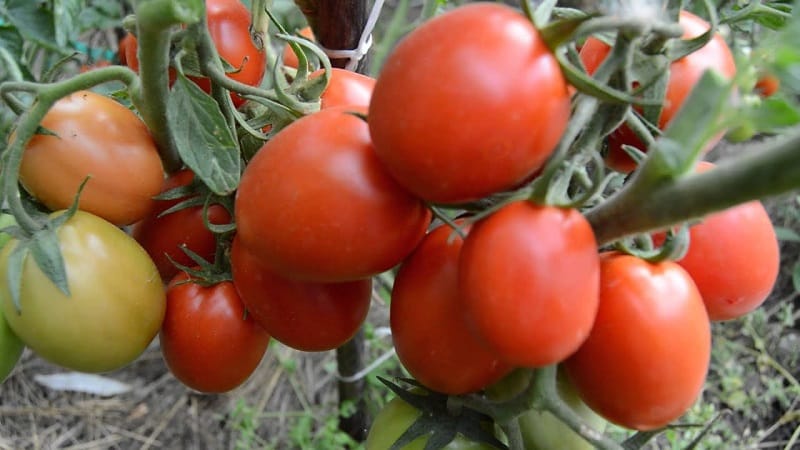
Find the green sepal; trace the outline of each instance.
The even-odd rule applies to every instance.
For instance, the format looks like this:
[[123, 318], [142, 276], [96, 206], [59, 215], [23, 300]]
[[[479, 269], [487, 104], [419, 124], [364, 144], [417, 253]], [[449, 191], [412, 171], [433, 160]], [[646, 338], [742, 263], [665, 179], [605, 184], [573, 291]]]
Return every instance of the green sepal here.
[[47, 277], [65, 296], [69, 297], [70, 293], [64, 260], [60, 250], [58, 237], [55, 229], [48, 226], [41, 230], [35, 233], [28, 246], [31, 255], [40, 269]]
[[18, 241], [18, 245], [12, 250], [8, 258], [6, 277], [13, 304], [18, 314], [21, 313], [21, 293], [22, 277], [26, 258], [28, 254], [28, 243], [25, 241]]

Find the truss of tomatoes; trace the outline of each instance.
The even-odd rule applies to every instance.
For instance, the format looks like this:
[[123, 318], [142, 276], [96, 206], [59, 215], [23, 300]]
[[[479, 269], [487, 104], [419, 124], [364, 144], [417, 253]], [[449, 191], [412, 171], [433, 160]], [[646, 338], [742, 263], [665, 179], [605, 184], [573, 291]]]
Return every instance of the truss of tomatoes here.
[[[478, 3], [456, 8], [418, 27], [396, 46], [376, 80], [333, 70], [328, 101], [320, 111], [298, 119], [269, 139], [247, 164], [232, 207], [194, 205], [164, 215], [177, 199], [154, 201], [152, 196], [192, 183], [192, 172], [179, 172], [166, 179], [147, 129], [133, 113], [107, 98], [85, 91], [61, 100], [41, 124], [66, 140], [42, 134], [31, 141], [24, 156], [20, 181], [31, 195], [52, 210], [67, 208], [78, 185], [91, 173], [78, 213], [58, 235], [69, 274], [85, 264], [83, 256], [95, 241], [108, 246], [109, 260], [126, 261], [151, 291], [135, 285], [115, 303], [111, 322], [84, 315], [106, 301], [108, 291], [71, 277], [81, 302], [65, 303], [57, 318], [71, 327], [61, 331], [35, 325], [53, 321], [41, 300], [52, 293], [33, 264], [25, 265], [21, 313], [3, 292], [3, 317], [24, 343], [43, 356], [75, 370], [106, 371], [133, 361], [158, 331], [166, 364], [183, 383], [202, 392], [223, 392], [239, 386], [255, 370], [271, 338], [300, 351], [327, 351], [347, 343], [366, 319], [371, 300], [373, 276], [396, 268], [389, 318], [398, 359], [415, 379], [433, 391], [453, 395], [482, 391], [516, 369], [560, 365], [582, 401], [605, 419], [632, 429], [657, 429], [679, 418], [699, 396], [705, 380], [711, 349], [710, 321], [734, 319], [757, 308], [769, 294], [778, 272], [777, 241], [763, 206], [755, 201], [710, 215], [690, 229], [691, 245], [683, 260], [653, 263], [622, 253], [600, 252], [591, 227], [579, 210], [518, 200], [507, 204], [479, 220], [460, 218], [454, 226], [433, 222], [430, 204], [454, 207], [518, 187], [536, 175], [555, 148], [570, 119], [570, 91], [557, 62], [534, 26], [521, 13], [500, 4]], [[205, 226], [235, 221], [236, 232], [226, 253], [233, 279], [209, 284], [193, 281], [173, 264], [190, 265], [184, 247], [207, 260], [215, 259], [218, 238]], [[89, 345], [106, 339], [120, 358], [105, 362]], [[709, 27], [694, 16], [682, 15], [696, 35]], [[700, 61], [686, 57], [670, 66], [675, 75]], [[0, 273], [5, 273], [14, 241], [0, 255]], [[718, 57], [727, 61], [728, 47], [712, 39]], [[107, 275], [108, 267], [88, 267], [94, 277]], [[132, 238], [111, 225], [133, 225]], [[69, 336], [68, 348], [55, 342], [58, 334]], [[443, 78], [441, 67], [460, 67]], [[108, 327], [136, 335], [110, 335]], [[676, 109], [684, 99], [677, 94], [670, 106]], [[580, 56], [588, 58], [592, 45], [585, 45]], [[112, 347], [129, 338], [136, 345]], [[143, 183], [123, 183], [134, 175]], [[664, 110], [662, 127], [673, 110]]]

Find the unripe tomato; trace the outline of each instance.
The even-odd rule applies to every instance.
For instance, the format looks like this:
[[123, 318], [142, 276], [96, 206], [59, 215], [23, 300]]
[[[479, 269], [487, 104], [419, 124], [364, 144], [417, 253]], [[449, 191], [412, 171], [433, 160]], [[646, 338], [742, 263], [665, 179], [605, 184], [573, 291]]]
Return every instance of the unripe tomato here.
[[[131, 234], [146, 250], [156, 265], [163, 281], [167, 283], [180, 271], [172, 261], [185, 266], [191, 266], [195, 263], [182, 249], [183, 245], [207, 261], [213, 261], [216, 249], [216, 237], [203, 223], [203, 206], [196, 206], [183, 209], [159, 217], [160, 214], [186, 198], [171, 200], [154, 200], [152, 207], [142, 221], [138, 222], [132, 227]], [[194, 173], [187, 169], [175, 173], [165, 180], [161, 193], [192, 183]], [[217, 225], [229, 223], [232, 215], [222, 206], [215, 204], [209, 206], [207, 213], [210, 223]]]
[[511, 366], [501, 361], [474, 332], [464, 313], [464, 298], [459, 294], [458, 277], [458, 261], [463, 241], [448, 225], [441, 225], [427, 235], [412, 254], [402, 264], [396, 276], [392, 291], [390, 317], [392, 337], [397, 355], [403, 365], [414, 378], [429, 389], [447, 394], [458, 395], [480, 390], [500, 379], [511, 370]]
[[[706, 70], [715, 70], [727, 78], [733, 78], [736, 73], [735, 62], [731, 51], [721, 34], [715, 34], [704, 47], [671, 63], [669, 69], [669, 76], [663, 108], [657, 124], [662, 130], [666, 127], [683, 104], [692, 89], [698, 82]], [[623, 144], [632, 145], [642, 150], [646, 150], [642, 143], [628, 127], [623, 125], [609, 136], [609, 153], [606, 159], [607, 164], [614, 169], [623, 172], [630, 172], [637, 166], [622, 148]], [[580, 57], [589, 74], [593, 74], [604, 60], [610, 51], [610, 47], [598, 39], [590, 37], [581, 48]], [[711, 24], [687, 11], [681, 11], [679, 21], [684, 30], [683, 39], [695, 38], [709, 30]], [[711, 148], [723, 137], [719, 134], [714, 141], [708, 144], [707, 149]]]
[[[4, 313], [9, 325], [24, 343], [41, 357], [66, 368], [86, 372], [105, 372], [120, 368], [131, 362], [143, 352], [161, 327], [165, 309], [165, 294], [156, 268], [145, 251], [129, 236], [112, 224], [87, 212], [79, 211], [56, 230], [60, 250], [64, 260], [70, 296], [65, 296], [46, 276], [36, 264], [32, 256], [28, 255], [23, 265], [19, 312], [14, 305], [6, 276], [0, 277], [0, 291]], [[0, 254], [0, 273], [7, 274], [10, 254], [18, 244], [13, 239]]]
[[119, 225], [131, 224], [143, 218], [150, 207], [152, 197], [159, 192], [164, 178], [162, 163], [154, 142], [145, 124], [130, 110], [108, 97], [89, 91], [80, 91], [58, 100], [41, 121], [41, 126], [57, 135], [36, 135], [29, 142], [24, 152], [20, 172], [20, 181], [28, 191], [51, 210], [66, 209], [71, 205], [81, 183], [90, 176], [80, 197], [79, 208]]
[[236, 196], [235, 215], [240, 242], [264, 264], [284, 276], [308, 281], [337, 282], [367, 278], [395, 266], [411, 252], [424, 235], [430, 219], [430, 212], [423, 203], [399, 186], [385, 171], [375, 156], [366, 123], [343, 108], [329, 108], [299, 119], [283, 129], [263, 146], [246, 167]]
[[292, 280], [279, 275], [262, 264], [243, 247], [237, 236], [233, 242], [231, 253], [231, 264], [234, 284], [249, 314], [276, 340], [292, 348], [303, 351], [324, 351], [338, 348], [352, 338], [367, 317], [372, 292], [370, 279], [338, 283], [321, 283]]
[[405, 188], [427, 201], [438, 203], [456, 203], [474, 200], [518, 185], [536, 171], [550, 155], [566, 127], [570, 110], [570, 98], [565, 80], [554, 56], [529, 20], [511, 7], [494, 3], [474, 3], [455, 8], [424, 23], [401, 40], [387, 59], [378, 77], [369, 110], [369, 125], [377, 155], [388, 170]]
[[633, 256], [607, 252], [601, 257], [600, 304], [596, 320], [589, 337], [576, 353], [565, 362], [568, 376], [587, 405], [608, 420], [624, 427], [642, 430], [658, 429], [675, 420], [687, 411], [698, 397], [704, 384], [710, 360], [711, 344], [710, 324], [700, 294], [688, 273], [676, 263], [668, 261], [652, 264]]
[[588, 336], [595, 318], [598, 303], [599, 261], [594, 234], [588, 222], [577, 210], [538, 205], [525, 201], [517, 201], [509, 204], [474, 225], [461, 250], [459, 269], [459, 285], [468, 316], [474, 324], [479, 335], [496, 354], [509, 364], [525, 367], [541, 367], [562, 361], [575, 351]]
[[[24, 347], [23, 343], [10, 328], [6, 322], [2, 308], [0, 308], [0, 384], [6, 379], [12, 371], [23, 353]], [[16, 224], [16, 222], [11, 214], [0, 214], [0, 229]], [[12, 237], [8, 234], [0, 231], [0, 248], [4, 247]]]
[[232, 282], [227, 281], [209, 286], [203, 286], [190, 280], [186, 272], [181, 272], [171, 281], [167, 290], [167, 306], [163, 326], [159, 335], [162, 354], [167, 365], [175, 377], [187, 386], [200, 392], [219, 393], [231, 390], [242, 384], [257, 368], [266, 351], [270, 337], [246, 312]]

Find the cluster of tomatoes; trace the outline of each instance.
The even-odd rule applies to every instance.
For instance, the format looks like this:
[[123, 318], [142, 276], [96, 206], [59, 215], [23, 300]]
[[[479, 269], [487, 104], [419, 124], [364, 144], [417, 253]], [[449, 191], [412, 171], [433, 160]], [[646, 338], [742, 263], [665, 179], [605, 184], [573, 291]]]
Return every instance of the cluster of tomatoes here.
[[[53, 212], [69, 208], [81, 182], [90, 177], [80, 197], [80, 210], [56, 231], [67, 272], [69, 297], [48, 281], [31, 256], [24, 263], [19, 306], [3, 282], [2, 310], [14, 334], [41, 356], [76, 371], [109, 371], [130, 363], [159, 332], [162, 352], [171, 371], [188, 386], [203, 392], [222, 392], [238, 386], [255, 370], [271, 338], [302, 351], [329, 351], [347, 342], [365, 320], [371, 300], [371, 277], [398, 266], [391, 301], [391, 329], [398, 358], [411, 375], [433, 391], [456, 395], [483, 390], [519, 367], [532, 368], [560, 364], [582, 400], [606, 419], [630, 428], [655, 429], [675, 420], [696, 400], [705, 380], [711, 349], [710, 320], [729, 320], [751, 311], [767, 298], [778, 272], [777, 240], [761, 203], [748, 203], [712, 215], [690, 228], [691, 245], [684, 259], [654, 263], [618, 252], [599, 252], [592, 227], [578, 209], [516, 200], [477, 220], [467, 215], [450, 224], [432, 222], [431, 204], [452, 208], [525, 185], [536, 177], [560, 140], [570, 118], [571, 91], [554, 56], [532, 23], [516, 10], [496, 3], [475, 3], [453, 9], [415, 29], [396, 46], [377, 79], [333, 68], [319, 111], [300, 118], [273, 135], [247, 164], [233, 201], [206, 201], [201, 184], [186, 168], [164, 179], [162, 164], [146, 126], [132, 111], [101, 95], [85, 91], [61, 99], [40, 124], [54, 133], [34, 136], [25, 150], [19, 179], [29, 194]], [[209, 29], [223, 59], [241, 68], [229, 76], [256, 86], [264, 75], [266, 56], [249, 41], [249, 12], [236, 0], [207, 0]], [[726, 44], [718, 35], [700, 50], [673, 62], [660, 127], [666, 126], [704, 70], [711, 67], [731, 78], [736, 70]], [[609, 167], [622, 171], [633, 169], [621, 144], [643, 147], [622, 127], [610, 135]], [[602, 63], [609, 46], [591, 37], [579, 53], [589, 74]], [[681, 15], [688, 39], [704, 32], [709, 24], [685, 12]], [[0, 273], [5, 274], [18, 246], [13, 239], [0, 256]], [[229, 270], [201, 279], [198, 259]], [[136, 69], [136, 41], [126, 41], [125, 63]], [[236, 232], [212, 232], [212, 228], [233, 222]], [[208, 80], [195, 80], [208, 91]]]

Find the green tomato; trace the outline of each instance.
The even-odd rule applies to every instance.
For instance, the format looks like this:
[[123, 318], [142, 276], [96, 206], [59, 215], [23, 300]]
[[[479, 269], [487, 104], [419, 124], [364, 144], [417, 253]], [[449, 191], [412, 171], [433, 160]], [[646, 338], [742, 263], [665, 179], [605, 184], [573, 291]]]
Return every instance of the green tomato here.
[[149, 256], [134, 239], [112, 224], [87, 212], [79, 211], [57, 229], [56, 233], [66, 271], [71, 296], [67, 297], [52, 283], [36, 264], [32, 256], [28, 255], [23, 263], [19, 312], [11, 299], [7, 277], [9, 256], [19, 242], [12, 240], [0, 253], [0, 300], [7, 321], [14, 333], [30, 348], [41, 357], [69, 369], [86, 372], [102, 372], [114, 370], [130, 363], [141, 354], [159, 331], [165, 313], [165, 293], [158, 271]]
[[[5, 319], [2, 309], [0, 309], [0, 384], [8, 377], [20, 358], [24, 349], [24, 345], [8, 325]], [[4, 214], [0, 214], [0, 229], [12, 225], [16, 223], [12, 215]], [[12, 237], [7, 233], [0, 233], [0, 248], [2, 248]]]
[[[414, 422], [422, 412], [398, 397], [394, 397], [379, 413], [376, 417], [368, 434], [364, 450], [388, 450], [393, 444]], [[458, 434], [457, 437], [443, 448], [447, 450], [490, 450], [495, 448], [486, 444], [472, 441]], [[429, 438], [428, 436], [420, 436], [409, 444], [403, 447], [402, 450], [423, 450]]]

